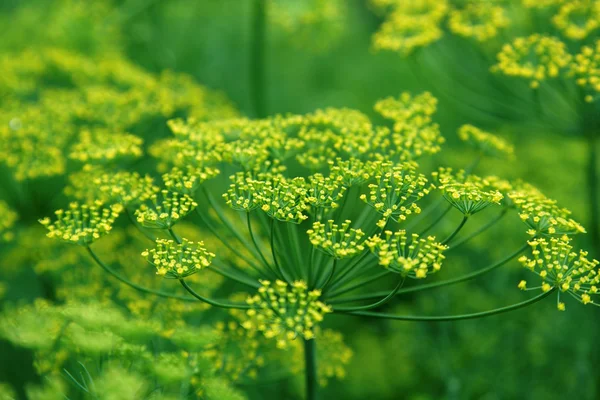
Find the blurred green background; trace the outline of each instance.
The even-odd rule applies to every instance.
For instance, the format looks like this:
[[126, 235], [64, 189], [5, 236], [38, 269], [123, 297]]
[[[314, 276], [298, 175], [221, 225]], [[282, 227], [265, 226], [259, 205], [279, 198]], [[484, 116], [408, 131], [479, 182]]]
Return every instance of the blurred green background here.
[[[580, 106], [575, 90], [548, 87], [541, 90], [538, 104], [526, 84], [490, 73], [489, 68], [501, 43], [519, 34], [535, 31], [554, 33], [551, 25], [543, 25], [517, 7], [510, 12], [519, 23], [503, 32], [495, 45], [482, 46], [446, 32], [441, 40], [406, 57], [390, 52], [373, 52], [370, 39], [383, 20], [364, 0], [343, 1], [345, 13], [338, 15], [340, 29], [291, 34], [271, 19], [266, 22], [264, 102], [266, 114], [303, 113], [326, 107], [353, 107], [373, 117], [372, 107], [377, 99], [409, 91], [416, 93], [427, 90], [439, 99], [437, 118], [447, 142], [437, 161], [464, 168], [475, 157], [456, 139], [456, 129], [467, 122], [499, 134], [515, 144], [517, 161], [485, 160], [482, 172], [510, 178], [523, 178], [572, 211], [574, 218], [588, 225], [586, 166], [588, 155], [586, 139], [577, 133]], [[331, 382], [323, 391], [322, 399], [594, 399], [600, 397], [600, 376], [597, 369], [600, 357], [596, 342], [600, 334], [597, 309], [567, 304], [567, 313], [559, 313], [550, 301], [509, 314], [480, 320], [442, 323], [385, 322], [334, 316], [329, 324], [343, 332], [354, 355], [344, 380]], [[223, 92], [243, 115], [254, 116], [251, 73], [253, 1], [245, 0], [17, 1], [0, 1], [0, 52], [8, 54], [48, 47], [63, 48], [94, 57], [118, 53], [149, 72], [158, 73], [167, 69], [192, 75], [200, 85]], [[508, 265], [508, 273], [494, 273], [476, 281], [420, 295], [399, 298], [395, 307], [407, 313], [442, 314], [469, 309], [484, 309], [517, 301], [519, 295], [516, 285], [520, 273], [518, 265]], [[515, 247], [516, 240], [506, 232], [518, 234], [524, 229], [508, 225], [478, 240], [445, 277], [495, 259]], [[4, 342], [0, 346], [0, 380], [22, 387], [25, 382], [38, 380], [31, 366], [31, 355]], [[43, 287], [30, 270], [8, 282], [11, 288], [2, 304], [23, 302], [43, 295]], [[273, 383], [257, 383], [256, 387], [244, 388], [251, 398], [297, 398], [295, 380]], [[54, 207], [49, 205], [30, 215], [21, 215], [21, 221], [35, 221]], [[581, 237], [577, 244], [593, 248], [589, 238]]]

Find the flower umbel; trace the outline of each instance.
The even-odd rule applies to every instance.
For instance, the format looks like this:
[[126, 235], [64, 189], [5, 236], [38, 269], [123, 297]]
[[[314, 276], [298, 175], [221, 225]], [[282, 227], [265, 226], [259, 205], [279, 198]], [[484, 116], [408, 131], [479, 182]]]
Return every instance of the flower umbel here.
[[312, 229], [308, 230], [307, 233], [312, 244], [326, 253], [338, 259], [354, 257], [362, 252], [365, 248], [362, 239], [364, 235], [363, 231], [359, 229], [350, 228], [351, 221], [347, 220], [340, 225], [334, 223], [334, 220], [329, 220], [325, 223], [319, 222], [314, 223]]
[[159, 195], [154, 193], [150, 198], [150, 204], [143, 204], [135, 213], [138, 222], [143, 226], [148, 228], [163, 229], [169, 229], [190, 212], [198, 205], [190, 196], [166, 190], [162, 190]]
[[204, 248], [204, 242], [195, 243], [183, 238], [181, 243], [177, 243], [173, 240], [159, 239], [156, 242], [156, 247], [153, 249], [148, 249], [142, 252], [142, 256], [146, 258], [149, 263], [155, 266], [157, 270], [156, 274], [166, 278], [177, 279], [181, 279], [193, 274], [209, 266], [215, 255]]
[[55, 212], [57, 219], [53, 223], [49, 218], [45, 218], [39, 221], [48, 229], [47, 237], [52, 238], [56, 238], [71, 243], [87, 246], [104, 235], [108, 234], [112, 230], [112, 225], [123, 209], [121, 205], [112, 205], [108, 207], [93, 205], [80, 204], [75, 202], [70, 204], [67, 210], [58, 210]]
[[255, 329], [262, 332], [267, 338], [276, 340], [279, 348], [286, 348], [289, 341], [293, 340], [298, 336], [308, 340], [315, 337], [314, 327], [323, 320], [325, 314], [332, 312], [331, 308], [319, 300], [321, 294], [320, 290], [308, 290], [307, 284], [303, 281], [296, 281], [291, 284], [278, 280], [274, 282], [263, 280], [257, 294], [248, 298], [246, 302], [254, 308], [247, 311], [248, 319], [241, 325], [248, 329]]
[[396, 232], [388, 231], [384, 231], [385, 237], [377, 236], [371, 237], [365, 243], [377, 257], [381, 266], [401, 275], [407, 277], [419, 279], [425, 278], [428, 274], [439, 271], [445, 257], [442, 252], [447, 249], [447, 246], [438, 243], [433, 236], [422, 238], [417, 234], [413, 234], [409, 237], [406, 231], [402, 230]]

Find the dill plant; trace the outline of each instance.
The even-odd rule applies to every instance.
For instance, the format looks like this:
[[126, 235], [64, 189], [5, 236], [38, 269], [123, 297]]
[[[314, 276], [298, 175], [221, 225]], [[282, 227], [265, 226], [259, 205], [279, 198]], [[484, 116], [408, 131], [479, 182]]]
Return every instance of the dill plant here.
[[[570, 244], [570, 236], [586, 231], [569, 213], [528, 183], [474, 174], [480, 159], [490, 156], [512, 158], [512, 146], [496, 136], [467, 124], [458, 133], [481, 154], [467, 169], [456, 171], [443, 166], [428, 172], [419, 162], [441, 151], [444, 140], [435, 121], [436, 99], [428, 93], [414, 96], [406, 93], [379, 101], [374, 108], [387, 122], [378, 124], [357, 110], [329, 108], [304, 115], [278, 115], [262, 119], [241, 118], [206, 121], [174, 119], [168, 123], [174, 136], [154, 142], [150, 150], [162, 175], [164, 190], [158, 185], [137, 201], [105, 193], [120, 193], [122, 182], [138, 188], [146, 178], [129, 174], [127, 180], [101, 179], [109, 188], [95, 184], [98, 170], [88, 169], [89, 178], [74, 183], [78, 188], [71, 210], [57, 211], [57, 220], [42, 220], [52, 237], [83, 246], [97, 265], [121, 282], [141, 292], [175, 301], [189, 302], [189, 297], [139, 284], [104, 261], [104, 253], [95, 249], [114, 224], [116, 213], [129, 213], [131, 223], [153, 245], [138, 251], [156, 270], [158, 277], [179, 283], [192, 297], [202, 303], [231, 310], [235, 322], [227, 329], [254, 338], [260, 337], [282, 351], [303, 342], [307, 398], [316, 399], [318, 381], [317, 348], [323, 330], [321, 326], [330, 314], [413, 321], [449, 321], [484, 317], [522, 308], [555, 294], [559, 311], [566, 309], [561, 297], [568, 294], [581, 303], [595, 305], [598, 283], [597, 263], [582, 252], [576, 257]], [[397, 315], [379, 310], [402, 294], [429, 290], [470, 280], [517, 260], [541, 278], [541, 286], [527, 287], [527, 283], [515, 282], [515, 289], [537, 290], [541, 293], [513, 305], [472, 313], [452, 315]], [[461, 276], [422, 284], [410, 282], [428, 279], [452, 261], [453, 250], [492, 227], [504, 216], [522, 227], [522, 245], [491, 264]], [[189, 281], [211, 270], [246, 292], [226, 298], [213, 298], [203, 286]], [[184, 220], [198, 225], [204, 243], [189, 239], [179, 228]], [[489, 220], [465, 234], [470, 221], [482, 215]], [[385, 282], [391, 288], [380, 293], [368, 289], [370, 283]], [[445, 221], [454, 221], [455, 227], [448, 231]], [[109, 206], [112, 212], [99, 211]]]

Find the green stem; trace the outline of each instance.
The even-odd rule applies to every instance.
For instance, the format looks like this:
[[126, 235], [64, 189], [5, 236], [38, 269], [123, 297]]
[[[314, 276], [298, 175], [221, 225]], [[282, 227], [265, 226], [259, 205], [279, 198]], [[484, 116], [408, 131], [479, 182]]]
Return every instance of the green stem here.
[[306, 396], [306, 400], [317, 400], [317, 371], [316, 348], [315, 339], [308, 340], [304, 339], [304, 350], [305, 372], [305, 380]]
[[231, 303], [214, 300], [207, 298], [198, 294], [186, 283], [184, 279], [179, 279], [179, 281], [186, 290], [193, 296], [197, 299], [208, 304], [212, 306], [223, 308], [232, 309], [250, 309], [251, 307], [250, 305], [244, 304]]
[[[503, 259], [486, 267], [459, 277], [428, 284], [414, 286], [398, 290], [396, 294], [403, 294], [427, 290], [459, 283], [470, 280], [485, 274], [507, 263], [529, 247], [528, 242], [516, 251]], [[332, 301], [329, 303], [338, 303], [349, 302], [373, 299], [374, 298], [378, 298], [386, 295], [386, 292], [377, 292], [366, 295], [357, 296], [350, 298], [340, 299], [336, 301]]]
[[253, 288], [258, 289], [260, 286], [254, 278], [244, 273], [242, 275], [241, 271], [237, 270], [234, 268], [228, 269], [227, 267], [217, 264], [213, 259], [213, 263], [208, 268], [216, 273], [225, 277], [233, 280], [237, 282]]
[[460, 231], [464, 226], [469, 218], [468, 215], [464, 215], [462, 220], [458, 227], [440, 244], [444, 245], [448, 244]]
[[406, 278], [402, 277], [401, 278], [395, 287], [387, 296], [380, 300], [372, 304], [363, 306], [353, 307], [336, 307], [334, 311], [360, 311], [374, 309], [383, 305], [389, 302], [397, 293], [403, 284]]
[[252, 227], [251, 220], [250, 212], [247, 212], [247, 225], [249, 233], [251, 240], [264, 264], [268, 271], [275, 277], [276, 277], [276, 274], [271, 265], [266, 258], [259, 245], [254, 235]]
[[419, 233], [419, 236], [422, 236], [437, 225], [449, 211], [453, 208], [451, 204], [449, 204], [445, 210], [429, 225], [423, 230]]
[[600, 213], [599, 204], [600, 200], [599, 195], [598, 181], [600, 178], [598, 175], [597, 169], [598, 157], [596, 131], [597, 127], [593, 126], [587, 128], [588, 150], [589, 154], [588, 159], [588, 169], [587, 173], [588, 187], [588, 199], [590, 218], [590, 236], [595, 248], [596, 256], [600, 256]]
[[321, 288], [322, 290], [326, 288], [327, 286], [331, 281], [335, 273], [337, 264], [337, 258], [334, 258], [331, 270], [328, 276], [323, 285], [321, 285]]
[[265, 0], [254, 0], [252, 14], [252, 32], [250, 58], [250, 90], [252, 101], [253, 113], [255, 118], [263, 118], [266, 116], [265, 97], [265, 48], [266, 8]]
[[543, 299], [548, 296], [556, 290], [556, 287], [551, 290], [535, 297], [519, 303], [491, 310], [480, 312], [467, 314], [443, 316], [406, 316], [390, 314], [386, 314], [366, 311], [349, 312], [349, 314], [379, 318], [384, 319], [388, 319], [408, 321], [451, 321], [471, 319], [481, 318], [511, 311], [519, 309], [535, 303]]
[[279, 272], [282, 279], [291, 284], [292, 280], [287, 275], [282, 267], [278, 261], [276, 253], [275, 242], [275, 237], [274, 233], [275, 229], [275, 219], [272, 217], [270, 225], [270, 243], [271, 247], [272, 255], [276, 268]]
[[155, 237], [141, 227], [137, 221], [133, 216], [130, 211], [126, 206], [125, 208], [126, 213], [128, 217], [128, 218], [135, 227], [147, 238], [153, 242], [157, 241], [156, 240], [156, 237]]
[[118, 280], [127, 285], [139, 291], [144, 293], [151, 294], [161, 297], [167, 298], [171, 298], [186, 301], [195, 301], [195, 300], [186, 296], [181, 296], [150, 289], [141, 286], [129, 280], [118, 273], [109, 267], [103, 262], [99, 258], [96, 254], [91, 248], [92, 247], [87, 246], [86, 248], [88, 252], [97, 264], [107, 272]]
[[504, 208], [500, 213], [500, 214], [490, 221], [482, 226], [472, 233], [457, 242], [446, 251], [454, 250], [461, 245], [467, 242], [473, 238], [484, 232], [493, 226], [507, 214], [508, 208]]
[[348, 287], [341, 289], [336, 292], [331, 293], [328, 297], [333, 298], [345, 293], [352, 291], [360, 287], [364, 286], [373, 282], [389, 274], [390, 272], [386, 270], [381, 272], [374, 275], [358, 281], [354, 284]]

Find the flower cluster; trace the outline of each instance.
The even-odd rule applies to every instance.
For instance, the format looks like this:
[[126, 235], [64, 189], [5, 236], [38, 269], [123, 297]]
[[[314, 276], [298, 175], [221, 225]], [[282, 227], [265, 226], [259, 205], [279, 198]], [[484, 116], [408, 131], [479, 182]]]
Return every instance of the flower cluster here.
[[426, 278], [428, 274], [439, 271], [445, 257], [442, 252], [447, 249], [447, 246], [438, 243], [433, 236], [422, 238], [415, 234], [409, 235], [404, 229], [396, 232], [388, 231], [384, 231], [385, 237], [377, 236], [373, 236], [365, 242], [370, 249], [377, 257], [381, 266], [403, 276], [418, 279]]
[[105, 129], [97, 129], [93, 131], [87, 130], [82, 131], [79, 138], [79, 142], [72, 146], [69, 158], [84, 162], [102, 163], [109, 162], [124, 158], [139, 158], [142, 154], [142, 139], [134, 135], [123, 133], [114, 133]]
[[[567, 292], [583, 304], [594, 303], [592, 296], [599, 295], [600, 275], [597, 269], [599, 260], [588, 260], [586, 251], [574, 252], [567, 237], [535, 238], [528, 242], [532, 252], [532, 258], [525, 256], [520, 257], [519, 260], [523, 266], [538, 275], [542, 280], [541, 289], [546, 292], [554, 288], [558, 289], [562, 292]], [[518, 286], [524, 291], [527, 287], [527, 281], [521, 281]], [[559, 310], [565, 310], [565, 305], [559, 300], [557, 305]]]
[[506, 11], [502, 6], [478, 2], [468, 3], [463, 9], [452, 10], [449, 15], [448, 22], [448, 26], [451, 31], [458, 35], [474, 39], [480, 42], [484, 42], [498, 35], [499, 30], [508, 26], [509, 20], [506, 15]]
[[168, 190], [184, 194], [193, 195], [196, 191], [200, 184], [209, 179], [216, 177], [220, 172], [218, 169], [210, 167], [201, 168], [190, 166], [185, 167], [174, 167], [168, 172], [162, 175], [163, 182]]
[[443, 178], [443, 183], [436, 187], [442, 192], [445, 199], [454, 207], [466, 216], [469, 216], [479, 212], [488, 207], [495, 204], [499, 206], [504, 196], [499, 191], [492, 189], [487, 189], [479, 182], [471, 180], [464, 181], [453, 178], [447, 180]]
[[318, 222], [314, 223], [312, 229], [307, 231], [310, 242], [316, 247], [335, 258], [340, 259], [353, 257], [361, 253], [365, 249], [362, 239], [365, 233], [360, 229], [350, 228], [351, 221], [347, 220], [343, 222], [340, 226], [329, 219], [326, 223]]
[[148, 202], [140, 206], [135, 212], [138, 223], [147, 228], [162, 229], [169, 229], [188, 214], [196, 208], [198, 204], [188, 195], [175, 192], [171, 192], [167, 190], [161, 190], [160, 193], [151, 195]]
[[504, 158], [514, 158], [514, 147], [506, 141], [495, 135], [480, 129], [470, 124], [467, 124], [460, 127], [458, 131], [458, 135], [461, 140], [470, 144], [482, 153], [486, 155]]
[[446, 14], [448, 9], [448, 3], [444, 0], [418, 0], [412, 1], [394, 0], [388, 4], [392, 9], [379, 29], [373, 36], [373, 45], [375, 49], [398, 51], [404, 54], [408, 54], [417, 49], [428, 45], [440, 39], [443, 33], [440, 27], [440, 22]]
[[564, 2], [552, 19], [552, 23], [569, 39], [580, 40], [585, 39], [592, 32], [600, 27], [600, 1], [594, 0], [577, 0]]
[[15, 212], [11, 210], [5, 202], [0, 200], [0, 240], [4, 241], [8, 241], [12, 239], [14, 235], [11, 229], [17, 220], [18, 216]]
[[592, 102], [600, 93], [600, 39], [595, 43], [595, 47], [585, 46], [581, 49], [580, 53], [575, 56], [571, 67], [570, 74], [574, 76], [578, 85], [592, 93], [585, 96], [585, 100], [588, 102]]
[[321, 210], [327, 211], [337, 208], [346, 190], [346, 187], [342, 185], [342, 179], [338, 176], [325, 176], [321, 173], [317, 173], [308, 177], [308, 181], [306, 197], [306, 201], [312, 209], [316, 211]]
[[247, 329], [255, 329], [264, 333], [265, 337], [276, 340], [279, 348], [286, 348], [289, 341], [299, 337], [309, 340], [315, 337], [314, 329], [323, 319], [325, 314], [332, 312], [331, 308], [319, 300], [321, 294], [321, 290], [313, 290], [309, 291], [306, 283], [302, 281], [296, 281], [290, 284], [278, 280], [274, 282], [263, 280], [257, 294], [248, 298], [247, 303], [253, 308], [247, 311], [248, 319], [241, 325]]
[[259, 203], [261, 204], [260, 209], [272, 218], [282, 221], [288, 222], [299, 223], [308, 218], [304, 213], [309, 208], [306, 195], [307, 192], [305, 178], [299, 177], [288, 179], [282, 176], [275, 175], [265, 181], [260, 192], [256, 193]]
[[544, 195], [536, 188], [531, 185], [522, 182], [518, 182], [515, 187], [508, 195], [512, 202], [519, 212], [519, 216], [524, 223], [530, 228], [529, 233], [532, 235], [538, 234], [551, 235], [561, 235], [568, 234], [585, 233], [585, 229], [578, 223], [569, 217], [570, 211], [558, 206], [556, 201], [549, 198]]
[[395, 164], [391, 163], [383, 163], [378, 172], [375, 173], [375, 183], [368, 184], [369, 194], [362, 194], [359, 198], [383, 215], [383, 219], [378, 222], [378, 227], [383, 228], [390, 218], [396, 221], [404, 221], [410, 215], [414, 213], [417, 214], [422, 211], [417, 202], [429, 193], [431, 186], [424, 174], [416, 174], [416, 164], [412, 163]]
[[139, 204], [148, 200], [158, 192], [159, 188], [155, 186], [152, 178], [148, 175], [142, 176], [138, 172], [118, 171], [119, 172], [106, 171], [87, 165], [83, 170], [70, 175], [70, 185], [65, 190], [66, 194], [89, 204], [100, 202], [105, 204], [118, 203], [126, 207]]
[[537, 88], [541, 82], [550, 78], [554, 78], [558, 77], [562, 70], [569, 66], [572, 57], [568, 52], [565, 43], [556, 38], [538, 34], [534, 34], [528, 37], [521, 37], [517, 38], [510, 44], [505, 44], [497, 56], [498, 63], [492, 67], [492, 71], [499, 72], [509, 76], [523, 78], [529, 80], [531, 88]]
[[49, 218], [45, 218], [39, 221], [48, 229], [47, 237], [54, 238], [62, 240], [66, 242], [87, 246], [96, 240], [110, 232], [114, 222], [123, 208], [121, 205], [112, 205], [108, 207], [75, 203], [71, 203], [67, 210], [58, 210], [55, 212], [57, 219], [53, 223]]
[[374, 109], [384, 117], [394, 122], [393, 131], [389, 140], [393, 143], [395, 148], [388, 152], [402, 161], [417, 158], [423, 155], [430, 155], [439, 152], [444, 139], [439, 132], [439, 126], [432, 122], [432, 115], [437, 111], [437, 99], [427, 92], [414, 96], [407, 92], [402, 92], [398, 98], [390, 97], [380, 100], [375, 104]]
[[181, 279], [191, 275], [209, 266], [215, 255], [205, 249], [203, 242], [194, 243], [184, 238], [181, 243], [177, 243], [173, 240], [159, 239], [156, 242], [156, 247], [142, 252], [142, 256], [146, 258], [149, 263], [156, 267], [157, 271], [156, 274], [166, 278]]

